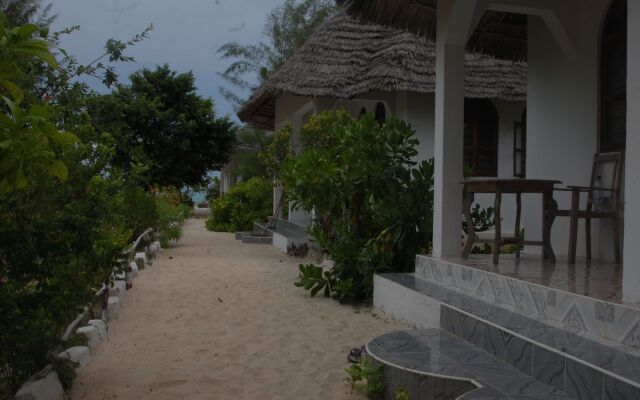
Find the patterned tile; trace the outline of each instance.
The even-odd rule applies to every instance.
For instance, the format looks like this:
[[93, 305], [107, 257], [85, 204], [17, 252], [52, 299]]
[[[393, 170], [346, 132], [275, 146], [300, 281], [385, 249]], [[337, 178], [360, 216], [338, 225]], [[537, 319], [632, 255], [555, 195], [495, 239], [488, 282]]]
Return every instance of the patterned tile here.
[[635, 349], [640, 350], [640, 321], [637, 321], [631, 328], [623, 338], [622, 343]]
[[565, 386], [565, 357], [537, 346], [532, 349], [533, 361], [533, 377], [542, 382], [551, 385], [560, 390], [564, 390]]
[[530, 375], [533, 375], [533, 346], [531, 343], [514, 336], [510, 336], [506, 348], [506, 361], [522, 371]]
[[564, 317], [562, 321], [564, 327], [574, 332], [588, 332], [587, 326], [583, 317], [578, 307], [574, 304], [569, 310]]
[[506, 359], [507, 343], [511, 336], [507, 334], [503, 331], [493, 326], [487, 325], [483, 339], [482, 345], [482, 349], [498, 358], [502, 359]]
[[603, 374], [589, 367], [569, 359], [566, 360], [566, 371], [565, 392], [571, 396], [578, 400], [589, 400], [602, 398], [604, 379]]
[[630, 385], [608, 376], [605, 376], [604, 391], [604, 400], [636, 399], [640, 399], [640, 389], [636, 387]]

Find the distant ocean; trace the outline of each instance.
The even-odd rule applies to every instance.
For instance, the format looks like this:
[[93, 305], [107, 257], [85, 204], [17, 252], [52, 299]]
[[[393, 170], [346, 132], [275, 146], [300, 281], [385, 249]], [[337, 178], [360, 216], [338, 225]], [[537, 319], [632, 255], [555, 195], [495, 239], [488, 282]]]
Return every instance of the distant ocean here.
[[205, 193], [203, 192], [195, 192], [192, 196], [191, 198], [196, 204], [205, 201]]

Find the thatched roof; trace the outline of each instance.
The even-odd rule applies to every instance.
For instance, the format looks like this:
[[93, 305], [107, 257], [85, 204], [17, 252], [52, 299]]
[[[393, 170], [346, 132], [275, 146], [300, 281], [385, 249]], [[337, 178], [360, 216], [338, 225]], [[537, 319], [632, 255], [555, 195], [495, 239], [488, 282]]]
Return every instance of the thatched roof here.
[[[242, 121], [267, 129], [273, 129], [275, 113], [275, 99], [284, 94], [312, 97], [328, 97], [340, 99], [352, 99], [374, 90], [431, 93], [435, 91], [435, 44], [427, 38], [401, 30], [371, 23], [359, 22], [345, 14], [338, 14], [322, 24], [304, 45], [257, 89], [239, 111], [238, 115]], [[466, 54], [466, 96], [472, 98], [491, 98], [512, 101], [523, 101], [526, 97], [526, 64], [500, 60], [480, 54]]]
[[[349, 14], [361, 20], [407, 30], [435, 41], [436, 25], [436, 6], [437, 0], [337, 0], [337, 3], [342, 5]], [[479, 52], [499, 58], [509, 60], [526, 60], [527, 46], [527, 16], [523, 15], [492, 11], [486, 11], [476, 29], [469, 39], [467, 49], [472, 52]]]

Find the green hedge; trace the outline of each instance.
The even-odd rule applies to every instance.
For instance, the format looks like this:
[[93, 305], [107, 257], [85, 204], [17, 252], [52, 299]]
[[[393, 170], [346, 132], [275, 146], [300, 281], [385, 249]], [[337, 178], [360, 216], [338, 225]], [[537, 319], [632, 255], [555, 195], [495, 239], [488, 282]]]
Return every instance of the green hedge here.
[[260, 177], [256, 177], [244, 182], [237, 184], [231, 188], [229, 192], [212, 201], [211, 206], [211, 216], [207, 221], [206, 226], [210, 231], [229, 232], [247, 230], [251, 230], [253, 226], [254, 221], [264, 220], [272, 214], [272, 184], [270, 180]]

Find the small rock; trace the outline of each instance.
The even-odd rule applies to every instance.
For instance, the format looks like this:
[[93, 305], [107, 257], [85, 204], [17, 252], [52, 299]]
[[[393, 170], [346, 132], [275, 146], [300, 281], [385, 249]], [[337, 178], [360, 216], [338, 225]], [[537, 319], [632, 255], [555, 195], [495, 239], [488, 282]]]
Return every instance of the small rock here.
[[58, 358], [62, 359], [66, 359], [79, 364], [79, 365], [76, 369], [76, 371], [81, 367], [89, 364], [92, 360], [89, 347], [83, 346], [76, 346], [68, 349], [58, 354]]
[[109, 296], [114, 297], [123, 297], [126, 291], [126, 282], [122, 280], [115, 280], [109, 290]]
[[112, 320], [116, 318], [119, 306], [119, 298], [117, 297], [109, 297], [108, 300], [106, 316], [108, 321]]
[[133, 277], [137, 277], [139, 270], [138, 266], [135, 262], [131, 262], [130, 264], [131, 274]]
[[144, 252], [140, 252], [135, 254], [134, 260], [140, 270], [144, 269], [147, 263], [147, 258], [145, 253]]
[[64, 392], [56, 371], [51, 371], [42, 379], [25, 383], [15, 395], [15, 400], [62, 400], [64, 397]]
[[94, 348], [98, 344], [100, 340], [100, 336], [97, 328], [93, 326], [88, 326], [84, 327], [76, 329], [76, 334], [84, 336], [87, 340], [87, 346], [90, 348]]
[[95, 319], [93, 320], [89, 320], [87, 325], [95, 327], [97, 329], [100, 340], [106, 340], [108, 335], [107, 327], [105, 322], [103, 320], [99, 319]]

